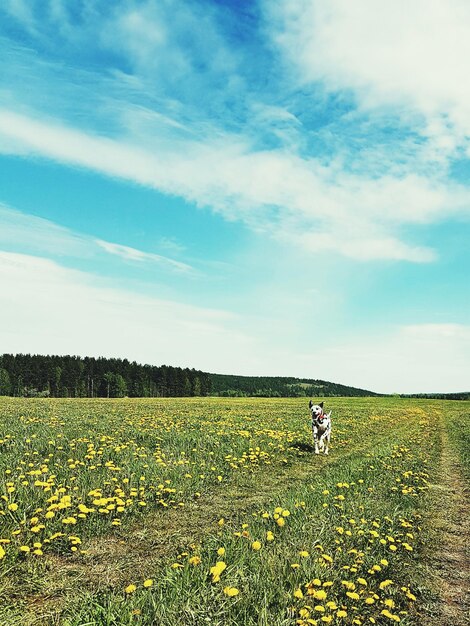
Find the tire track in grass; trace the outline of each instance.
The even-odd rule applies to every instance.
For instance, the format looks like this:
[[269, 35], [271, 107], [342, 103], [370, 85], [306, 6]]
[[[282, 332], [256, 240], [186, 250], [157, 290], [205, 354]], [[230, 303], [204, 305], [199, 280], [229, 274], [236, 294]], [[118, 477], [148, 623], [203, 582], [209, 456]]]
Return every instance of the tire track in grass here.
[[437, 550], [428, 556], [429, 574], [438, 597], [427, 610], [425, 626], [437, 624], [459, 626], [468, 626], [470, 622], [470, 511], [469, 496], [470, 490], [462, 469], [457, 452], [449, 439], [448, 425], [444, 416], [440, 422], [442, 448], [438, 475], [440, 480], [431, 486], [434, 492], [433, 523], [435, 529], [433, 545], [438, 545]]

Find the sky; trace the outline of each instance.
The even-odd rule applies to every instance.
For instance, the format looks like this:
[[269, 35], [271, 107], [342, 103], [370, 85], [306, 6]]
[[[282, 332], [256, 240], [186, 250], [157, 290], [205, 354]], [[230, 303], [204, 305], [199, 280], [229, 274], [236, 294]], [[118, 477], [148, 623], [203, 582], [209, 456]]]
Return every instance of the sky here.
[[0, 353], [70, 354], [127, 358], [142, 363], [174, 365], [230, 374], [292, 376], [323, 379], [385, 393], [454, 392], [470, 389], [470, 82], [468, 78], [470, 3], [463, 1], [306, 0], [94, 0], [2, 0], [0, 12]]

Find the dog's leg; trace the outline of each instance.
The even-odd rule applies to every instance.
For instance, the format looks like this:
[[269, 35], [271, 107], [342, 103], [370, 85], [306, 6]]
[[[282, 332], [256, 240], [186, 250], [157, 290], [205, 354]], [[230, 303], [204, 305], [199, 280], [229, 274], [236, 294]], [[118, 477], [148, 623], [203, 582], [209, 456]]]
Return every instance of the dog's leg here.
[[331, 429], [329, 428], [325, 434], [325, 447], [324, 452], [327, 456], [328, 454], [328, 449], [330, 441], [331, 433]]
[[315, 450], [315, 454], [319, 454], [318, 439], [318, 431], [316, 427], [314, 426], [312, 430], [314, 442]]

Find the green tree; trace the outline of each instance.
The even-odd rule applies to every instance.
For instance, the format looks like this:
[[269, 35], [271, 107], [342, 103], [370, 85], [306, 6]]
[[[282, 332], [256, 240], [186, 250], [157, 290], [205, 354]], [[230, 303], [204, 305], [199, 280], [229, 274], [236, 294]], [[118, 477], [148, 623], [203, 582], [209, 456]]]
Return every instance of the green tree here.
[[197, 375], [194, 380], [193, 391], [193, 395], [196, 396], [201, 396], [201, 382], [199, 377]]
[[11, 394], [11, 383], [9, 374], [7, 370], [1, 367], [0, 372], [0, 396], [7, 396]]
[[115, 374], [113, 378], [115, 379], [112, 382], [111, 389], [112, 397], [121, 398], [127, 396], [127, 387], [126, 382], [124, 378], [121, 374]]

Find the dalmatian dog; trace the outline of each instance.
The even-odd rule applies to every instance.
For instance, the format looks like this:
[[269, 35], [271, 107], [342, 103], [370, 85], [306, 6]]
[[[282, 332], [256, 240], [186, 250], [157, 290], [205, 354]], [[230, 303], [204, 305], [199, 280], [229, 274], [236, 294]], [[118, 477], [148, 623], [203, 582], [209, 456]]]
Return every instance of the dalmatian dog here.
[[331, 435], [331, 411], [327, 414], [324, 413], [323, 406], [323, 402], [315, 404], [310, 400], [309, 405], [312, 421], [312, 431], [315, 448], [315, 454], [319, 454], [321, 450], [328, 456], [328, 447]]

